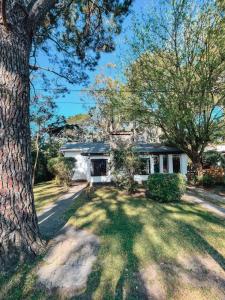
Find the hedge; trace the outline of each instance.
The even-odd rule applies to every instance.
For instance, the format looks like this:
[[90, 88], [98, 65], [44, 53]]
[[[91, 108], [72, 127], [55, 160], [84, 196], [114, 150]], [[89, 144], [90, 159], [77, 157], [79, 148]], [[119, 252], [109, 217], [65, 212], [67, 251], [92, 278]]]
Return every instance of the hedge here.
[[68, 158], [61, 156], [53, 158], [51, 158], [48, 162], [48, 168], [51, 173], [55, 175], [56, 183], [60, 185], [70, 185], [74, 167], [75, 161], [75, 159], [73, 158]]
[[155, 200], [159, 202], [166, 202], [179, 201], [184, 193], [186, 188], [186, 179], [184, 175], [177, 173], [179, 174], [153, 174], [149, 176], [147, 183], [147, 196], [154, 200]]

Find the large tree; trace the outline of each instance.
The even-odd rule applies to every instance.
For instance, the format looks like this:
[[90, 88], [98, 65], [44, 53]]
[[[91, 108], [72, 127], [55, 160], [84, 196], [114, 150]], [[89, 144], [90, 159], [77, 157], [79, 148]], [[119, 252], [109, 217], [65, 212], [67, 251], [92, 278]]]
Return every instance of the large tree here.
[[[156, 128], [152, 122], [152, 127], [148, 127], [145, 125], [149, 125], [150, 121], [149, 114], [145, 115], [143, 110], [139, 111], [141, 102], [140, 98], [136, 96], [131, 92], [129, 87], [120, 80], [105, 76], [104, 74], [99, 74], [96, 78], [94, 84], [89, 87], [87, 95], [95, 100], [95, 107], [90, 109], [91, 121], [96, 133], [96, 137], [100, 140], [105, 140], [113, 142], [115, 141], [115, 134], [116, 134], [122, 131], [132, 132], [131, 139], [136, 142], [141, 141], [149, 142], [158, 141], [158, 133]], [[132, 97], [132, 103], [131, 105], [130, 97]]]
[[[69, 79], [72, 84], [85, 79], [85, 68], [94, 69], [101, 52], [114, 50], [113, 35], [119, 33], [123, 16], [127, 13], [132, 0], [119, 1], [115, 0], [66, 0], [62, 1], [50, 0], [0, 0], [0, 264], [5, 265], [9, 262], [17, 261], [31, 255], [36, 255], [43, 246], [39, 233], [32, 191], [32, 173], [30, 148], [29, 108], [30, 98], [30, 70], [37, 70], [40, 66], [33, 65], [36, 49], [40, 46], [50, 54], [45, 43], [48, 38], [55, 46], [55, 50], [60, 51], [60, 55], [55, 55], [55, 63], [61, 64], [56, 73]], [[30, 60], [31, 50], [33, 58], [31, 67]], [[75, 71], [79, 68], [79, 72]]]
[[[135, 36], [131, 44], [135, 57], [134, 62], [128, 67], [127, 74], [129, 87], [140, 100], [140, 111], [154, 119], [157, 126], [161, 128], [166, 140], [184, 150], [192, 161], [196, 170], [200, 175], [202, 166], [202, 155], [208, 143], [213, 143], [224, 128], [224, 106], [225, 102], [224, 83], [225, 58], [224, 54], [225, 44], [224, 27], [222, 23], [223, 15], [218, 10], [213, 1], [205, 1], [198, 3], [191, 0], [172, 0], [166, 1], [167, 9], [163, 12], [157, 8], [158, 14], [150, 18], [149, 14], [145, 15], [142, 22], [135, 22], [134, 30]], [[131, 95], [130, 100], [131, 111], [134, 98]]]

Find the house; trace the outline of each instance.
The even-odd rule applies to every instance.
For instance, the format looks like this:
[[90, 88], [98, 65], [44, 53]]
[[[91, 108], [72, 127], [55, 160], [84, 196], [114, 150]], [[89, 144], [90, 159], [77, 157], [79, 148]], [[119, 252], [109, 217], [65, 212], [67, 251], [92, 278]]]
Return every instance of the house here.
[[[95, 143], [91, 142], [89, 143], [66, 143], [61, 149], [61, 153], [66, 157], [71, 157], [75, 158], [75, 163], [73, 180], [86, 180], [91, 183], [104, 183], [113, 181], [110, 169], [110, 146], [108, 143], [98, 142]], [[138, 153], [143, 162], [140, 174], [136, 174], [134, 177], [135, 181], [140, 182], [147, 180], [149, 174], [160, 173], [181, 173], [185, 175], [187, 174], [187, 166], [188, 160], [187, 155], [175, 147], [171, 147], [156, 143], [149, 144], [145, 143], [137, 144], [136, 145], [133, 150]]]

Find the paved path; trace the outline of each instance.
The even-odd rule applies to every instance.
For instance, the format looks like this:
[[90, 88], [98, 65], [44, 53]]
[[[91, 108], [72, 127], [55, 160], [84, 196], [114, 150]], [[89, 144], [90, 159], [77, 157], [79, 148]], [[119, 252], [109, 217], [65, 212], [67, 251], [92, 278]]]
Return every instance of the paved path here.
[[68, 210], [73, 203], [75, 199], [79, 196], [81, 192], [87, 185], [86, 183], [77, 183], [71, 187], [68, 192], [59, 198], [54, 204], [51, 204], [43, 209], [38, 215], [39, 226], [40, 230], [44, 237], [48, 238], [50, 237], [54, 237], [57, 232], [64, 226], [67, 220], [63, 217], [65, 212]]
[[78, 230], [71, 225], [66, 224], [68, 220], [64, 219], [64, 214], [76, 200], [75, 200], [80, 194], [87, 184], [78, 184], [72, 187], [69, 191], [54, 204], [46, 208], [42, 212], [38, 214], [39, 224], [41, 232], [44, 236], [51, 239], [47, 252], [37, 270], [38, 284], [51, 294], [52, 291], [57, 293], [60, 299], [69, 299], [85, 290], [87, 286], [89, 275], [96, 260], [100, 242], [98, 237], [85, 230]]
[[199, 187], [188, 186], [188, 190], [195, 193], [206, 200], [213, 201], [215, 201], [220, 202], [225, 204], [225, 196], [221, 196], [209, 191]]
[[[196, 191], [194, 187], [188, 187], [188, 189], [184, 196], [183, 195], [183, 200], [186, 201], [199, 204], [203, 207], [210, 211], [211, 211], [220, 216], [225, 218], [225, 209], [217, 205], [207, 201], [206, 199], [213, 199], [208, 196], [210, 194], [203, 190], [201, 195], [198, 192], [198, 187]], [[217, 197], [223, 198], [225, 198], [220, 196], [210, 193], [213, 197], [216, 196], [214, 199], [214, 200], [218, 201], [222, 201], [222, 200], [218, 198]], [[205, 193], [207, 193], [208, 194], [207, 197], [204, 197]], [[223, 199], [223, 203], [224, 201]]]

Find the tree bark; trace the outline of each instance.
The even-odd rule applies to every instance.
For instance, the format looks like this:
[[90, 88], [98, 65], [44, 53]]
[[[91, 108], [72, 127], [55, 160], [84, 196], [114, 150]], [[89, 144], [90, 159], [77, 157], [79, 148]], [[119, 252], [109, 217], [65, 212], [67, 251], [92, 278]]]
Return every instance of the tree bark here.
[[26, 23], [21, 21], [21, 11], [18, 15], [14, 15], [10, 20], [15, 21], [16, 26], [11, 26], [8, 30], [0, 21], [0, 263], [1, 267], [7, 267], [12, 264], [22, 261], [26, 258], [37, 254], [43, 250], [44, 244], [40, 237], [34, 202], [32, 187], [31, 145], [30, 140], [29, 113], [30, 90], [29, 83], [29, 56], [31, 48], [31, 37], [27, 30]]
[[34, 165], [33, 170], [32, 184], [34, 187], [35, 179], [36, 171], [38, 162], [39, 154], [40, 147], [39, 147], [40, 131], [40, 127], [39, 125], [38, 131], [36, 137], [35, 145], [36, 147], [36, 152]]
[[200, 177], [203, 175], [203, 170], [202, 159], [200, 155], [198, 154], [193, 154], [191, 158], [193, 164], [193, 168], [197, 176]]

